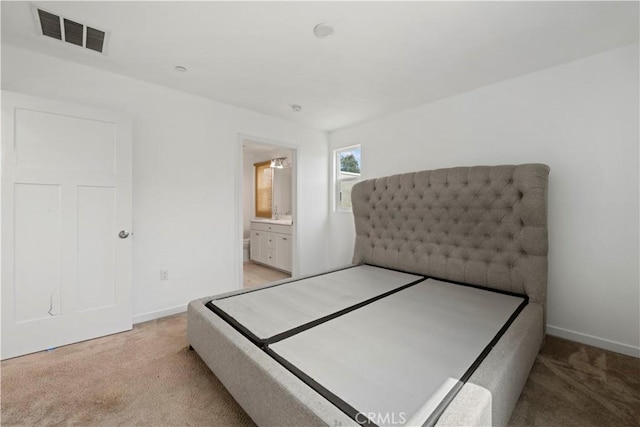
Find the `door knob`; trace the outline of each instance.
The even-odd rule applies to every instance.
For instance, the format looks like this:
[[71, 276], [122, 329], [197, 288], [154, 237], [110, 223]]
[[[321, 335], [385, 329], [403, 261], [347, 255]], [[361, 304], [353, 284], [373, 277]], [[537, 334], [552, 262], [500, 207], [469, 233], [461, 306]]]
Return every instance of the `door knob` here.
[[129, 232], [125, 230], [121, 230], [118, 235], [121, 239], [124, 239], [128, 237], [130, 233]]

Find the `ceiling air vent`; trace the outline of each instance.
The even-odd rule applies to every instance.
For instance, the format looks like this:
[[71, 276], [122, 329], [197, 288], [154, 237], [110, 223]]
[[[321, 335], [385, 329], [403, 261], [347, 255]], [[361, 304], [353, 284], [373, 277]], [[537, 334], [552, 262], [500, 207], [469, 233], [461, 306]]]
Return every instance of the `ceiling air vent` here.
[[42, 30], [42, 34], [46, 36], [62, 40], [62, 35], [60, 25], [60, 20], [58, 16], [39, 9], [38, 8], [38, 13]]
[[105, 38], [105, 32], [89, 27], [86, 27], [87, 31], [86, 32], [86, 48], [101, 52], [103, 51], [103, 47]]
[[104, 51], [106, 32], [91, 27], [37, 8], [37, 19], [43, 35], [78, 46], [102, 53]]
[[83, 42], [84, 26], [80, 24], [64, 18], [65, 41], [79, 46], [83, 46]]

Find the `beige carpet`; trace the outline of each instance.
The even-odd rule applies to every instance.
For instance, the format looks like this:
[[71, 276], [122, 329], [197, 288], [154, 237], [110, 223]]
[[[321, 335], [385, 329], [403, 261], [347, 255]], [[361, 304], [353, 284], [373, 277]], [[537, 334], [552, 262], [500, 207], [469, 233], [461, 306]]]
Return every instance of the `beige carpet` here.
[[[132, 331], [5, 361], [1, 364], [1, 422], [3, 426], [31, 425], [134, 426], [236, 426], [253, 424], [195, 353], [189, 350], [186, 338], [186, 316], [182, 314], [138, 325]], [[549, 337], [539, 357], [511, 420], [511, 425], [564, 426], [638, 426], [640, 418], [640, 360]]]
[[516, 426], [640, 426], [640, 359], [626, 356], [554, 337], [547, 336], [546, 341], [538, 357], [509, 423]]
[[189, 351], [186, 336], [186, 316], [183, 314], [137, 325], [131, 331], [1, 362], [1, 426], [20, 425], [74, 425], [131, 426], [135, 425], [154, 426], [224, 426], [253, 424], [194, 351]]

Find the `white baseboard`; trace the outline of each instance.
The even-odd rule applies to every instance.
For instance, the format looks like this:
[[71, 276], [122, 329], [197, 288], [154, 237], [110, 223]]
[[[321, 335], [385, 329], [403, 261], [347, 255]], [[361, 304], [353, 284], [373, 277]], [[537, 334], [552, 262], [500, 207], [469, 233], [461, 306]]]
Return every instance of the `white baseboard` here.
[[177, 306], [157, 311], [145, 313], [133, 316], [132, 321], [133, 324], [136, 324], [157, 319], [163, 317], [169, 316], [175, 314], [182, 313], [187, 311], [187, 304]]
[[547, 333], [553, 336], [562, 338], [581, 343], [623, 354], [638, 358], [640, 358], [640, 347], [636, 347], [626, 344], [601, 338], [578, 332], [569, 330], [551, 325], [547, 325]]

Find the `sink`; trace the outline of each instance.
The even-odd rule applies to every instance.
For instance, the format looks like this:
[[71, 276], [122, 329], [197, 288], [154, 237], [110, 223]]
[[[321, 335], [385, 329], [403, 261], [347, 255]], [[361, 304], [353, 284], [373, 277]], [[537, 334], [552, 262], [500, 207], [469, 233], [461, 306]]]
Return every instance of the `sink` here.
[[269, 224], [286, 225], [292, 225], [292, 219], [278, 219], [256, 218], [257, 219], [252, 219], [251, 222], [265, 223]]

